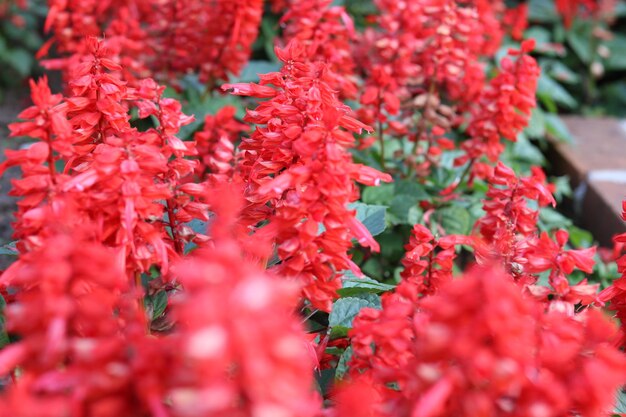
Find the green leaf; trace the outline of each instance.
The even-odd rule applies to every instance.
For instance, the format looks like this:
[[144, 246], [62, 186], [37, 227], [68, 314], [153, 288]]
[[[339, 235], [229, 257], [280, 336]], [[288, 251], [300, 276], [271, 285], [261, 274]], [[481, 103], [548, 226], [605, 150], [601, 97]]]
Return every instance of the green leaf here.
[[580, 76], [559, 60], [550, 60], [548, 65], [546, 67], [547, 74], [551, 77], [559, 82], [571, 84], [580, 83]]
[[626, 413], [626, 393], [624, 390], [620, 390], [617, 394], [616, 402], [615, 407], [614, 413], [619, 414], [621, 414]]
[[541, 0], [530, 0], [529, 3], [528, 14], [529, 20], [538, 22], [549, 23], [553, 23], [559, 21], [559, 16], [556, 11], [554, 4], [555, 3], [551, 1]]
[[34, 61], [33, 55], [27, 51], [23, 49], [16, 49], [9, 51], [7, 59], [5, 63], [9, 65], [22, 77], [26, 77], [30, 74]]
[[19, 255], [19, 253], [16, 248], [16, 245], [17, 241], [13, 241], [5, 245], [0, 246], [0, 255], [4, 255], [15, 256]]
[[555, 138], [563, 141], [569, 143], [573, 142], [573, 138], [567, 127], [563, 122], [558, 115], [554, 114], [545, 114], [546, 128], [546, 132]]
[[393, 198], [394, 194], [395, 185], [392, 183], [384, 183], [378, 186], [372, 186], [366, 187], [363, 191], [361, 199], [364, 203], [368, 204], [389, 205], [389, 204]]
[[526, 162], [532, 165], [537, 165], [541, 166], [545, 163], [544, 157], [540, 150], [535, 146], [524, 136], [520, 135], [518, 139], [512, 146], [512, 151], [514, 156], [516, 160]]
[[571, 186], [570, 179], [567, 175], [564, 176], [554, 177], [549, 180], [555, 187], [554, 196], [557, 202], [561, 202], [564, 197], [572, 197], [573, 193]]
[[537, 87], [537, 95], [544, 101], [551, 100], [558, 104], [560, 104], [569, 108], [575, 108], [578, 103], [574, 98], [566, 89], [553, 79], [544, 73], [540, 76]]
[[593, 60], [594, 56], [593, 44], [592, 43], [594, 38], [592, 34], [594, 23], [590, 20], [585, 20], [579, 19], [574, 21], [571, 28], [566, 32], [566, 40], [568, 44], [574, 51], [580, 60], [586, 65], [590, 65]]
[[558, 229], [567, 228], [572, 225], [572, 221], [557, 211], [549, 207], [545, 207], [540, 210], [539, 221], [539, 225], [541, 229], [546, 230], [551, 230]]
[[541, 138], [545, 137], [545, 129], [546, 131], [544, 112], [537, 106], [532, 112], [529, 124], [525, 131], [528, 136], [534, 138]]
[[5, 313], [6, 302], [0, 294], [0, 348], [1, 348], [10, 343], [10, 340], [7, 333], [5, 323], [6, 322]]
[[281, 65], [279, 63], [262, 60], [250, 60], [239, 76], [234, 78], [232, 82], [258, 82], [259, 78], [258, 74], [264, 74], [272, 72], [276, 72], [280, 70]]
[[356, 202], [349, 205], [349, 209], [357, 209], [356, 217], [368, 230], [372, 236], [376, 236], [384, 231], [386, 226], [385, 221], [385, 216], [387, 208], [386, 206], [376, 205], [370, 205], [358, 202]]
[[[410, 221], [415, 219], [415, 214], [414, 209], [420, 201], [427, 200], [431, 197], [430, 196], [421, 185], [411, 180], [401, 180], [396, 183], [394, 189], [394, 195], [389, 205], [389, 219], [391, 223], [395, 225], [400, 224], [414, 224]], [[409, 214], [413, 211], [412, 219], [409, 219]]]
[[352, 357], [353, 351], [350, 345], [342, 354], [339, 359], [336, 369], [335, 375], [335, 379], [342, 379], [348, 371], [349, 367], [348, 365]]
[[611, 55], [606, 59], [604, 64], [607, 71], [618, 71], [626, 69], [626, 36], [619, 34], [614, 34], [612, 39], [604, 44], [609, 50]]
[[318, 390], [323, 397], [327, 397], [331, 390], [333, 385], [334, 377], [335, 373], [335, 369], [330, 368], [315, 372], [315, 378]]
[[353, 296], [362, 293], [370, 293], [377, 294], [391, 290], [396, 287], [392, 285], [381, 283], [367, 276], [360, 278], [356, 276], [350, 271], [345, 271], [342, 280], [342, 288], [337, 291], [340, 296], [345, 297]]
[[161, 316], [165, 310], [167, 306], [168, 300], [167, 291], [159, 291], [150, 299], [150, 304], [152, 308], [152, 314], [151, 316], [153, 320]]
[[471, 229], [471, 216], [467, 209], [456, 205], [454, 206], [450, 206], [444, 207], [438, 210], [433, 214], [433, 218], [443, 227], [447, 234], [468, 234]]
[[352, 323], [354, 318], [362, 308], [379, 308], [378, 304], [372, 301], [364, 298], [356, 297], [344, 297], [346, 298], [341, 298], [334, 303], [333, 308], [329, 316], [329, 327], [331, 327], [331, 336], [336, 337], [345, 336], [352, 327]]
[[570, 241], [575, 248], [585, 248], [591, 246], [593, 242], [593, 235], [589, 232], [585, 230], [575, 226], [570, 226], [568, 229]]

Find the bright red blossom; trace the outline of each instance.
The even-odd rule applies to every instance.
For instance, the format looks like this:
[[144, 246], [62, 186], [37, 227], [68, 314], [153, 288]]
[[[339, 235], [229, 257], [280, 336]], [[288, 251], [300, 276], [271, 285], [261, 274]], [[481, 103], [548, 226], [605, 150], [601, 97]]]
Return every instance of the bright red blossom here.
[[261, 85], [249, 84], [224, 85], [224, 89], [232, 89], [234, 94], [273, 98], [250, 110], [244, 120], [258, 125], [251, 138], [244, 138], [240, 147], [241, 155], [238, 169], [247, 185], [246, 195], [249, 205], [244, 212], [251, 226], [266, 218], [270, 223], [257, 232], [275, 237], [280, 262], [275, 269], [285, 275], [299, 277], [305, 281], [304, 294], [316, 307], [329, 311], [336, 291], [341, 285], [340, 272], [347, 269], [358, 271], [358, 267], [349, 259], [347, 252], [352, 246], [351, 239], [355, 238], [360, 244], [378, 251], [378, 245], [347, 205], [359, 198], [355, 182], [372, 185], [391, 180], [389, 176], [373, 169], [353, 162], [347, 150], [355, 145], [353, 133], [369, 128], [352, 117], [349, 108], [338, 101], [336, 94], [330, 87], [325, 64], [308, 62], [305, 47], [294, 41], [284, 50], [277, 49], [276, 53], [284, 64], [281, 72], [261, 75]]
[[[537, 416], [566, 416], [576, 412], [583, 416], [602, 416], [614, 402], [613, 391], [620, 386], [626, 372], [626, 361], [620, 352], [612, 346], [611, 335], [615, 329], [599, 312], [591, 310], [572, 317], [557, 311], [544, 312], [543, 307], [531, 299], [523, 297], [519, 289], [498, 272], [479, 270], [443, 287], [438, 294], [416, 302], [394, 294], [384, 300], [382, 312], [365, 308], [357, 318], [351, 335], [354, 351], [354, 374], [358, 381], [368, 378], [381, 397], [375, 409], [381, 416], [420, 416], [431, 417], [452, 415]], [[599, 379], [603, 379], [601, 391], [589, 387]]]

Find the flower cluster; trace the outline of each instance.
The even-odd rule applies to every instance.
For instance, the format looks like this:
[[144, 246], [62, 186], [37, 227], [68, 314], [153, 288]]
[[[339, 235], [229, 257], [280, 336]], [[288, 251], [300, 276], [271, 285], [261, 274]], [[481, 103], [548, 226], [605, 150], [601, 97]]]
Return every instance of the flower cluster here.
[[353, 22], [342, 6], [331, 6], [332, 0], [295, 0], [290, 2], [289, 7], [281, 20], [286, 27], [284, 35], [286, 44], [293, 39], [297, 39], [307, 50], [306, 55], [312, 62], [321, 61], [327, 63], [327, 76], [331, 87], [340, 92], [341, 97], [354, 98], [358, 94], [355, 79], [356, 68], [351, 49], [351, 43], [356, 36]]
[[227, 181], [233, 177], [235, 152], [235, 144], [240, 134], [249, 131], [249, 126], [236, 120], [235, 115], [236, 109], [231, 106], [226, 106], [221, 109], [214, 115], [209, 114], [205, 117], [203, 129], [195, 133], [194, 137], [200, 160], [203, 166], [201, 170], [202, 175], [206, 175], [207, 179], [217, 184]]
[[350, 269], [358, 273], [358, 268], [350, 259], [347, 253], [352, 246], [351, 239], [355, 238], [360, 244], [378, 251], [378, 244], [347, 205], [359, 198], [355, 181], [369, 185], [391, 180], [390, 176], [363, 165], [354, 163], [348, 151], [355, 143], [353, 134], [369, 128], [352, 117], [350, 109], [339, 101], [328, 80], [326, 64], [309, 62], [304, 46], [294, 40], [284, 49], [275, 50], [284, 65], [281, 72], [262, 75], [260, 84], [228, 84], [224, 86], [235, 94], [271, 99], [262, 103], [254, 110], [249, 111], [244, 120], [258, 125], [251, 138], [244, 138], [240, 147], [241, 155], [238, 168], [248, 188], [246, 194], [249, 204], [246, 213], [251, 225], [267, 219], [270, 223], [257, 232], [275, 236], [280, 263], [276, 267], [283, 275], [299, 277], [305, 281], [304, 293], [314, 306], [328, 311], [340, 285], [341, 271]]
[[[404, 269], [401, 275], [404, 281], [411, 282], [417, 287], [422, 295], [434, 294], [444, 284], [452, 279], [452, 271], [456, 254], [454, 245], [471, 242], [467, 237], [451, 235], [436, 239], [433, 235], [424, 225], [417, 224], [413, 228], [409, 243], [405, 246], [406, 254], [402, 262]], [[436, 251], [437, 247], [441, 250]]]
[[[0, 174], [13, 167], [22, 169], [9, 194], [20, 198], [13, 226], [16, 243], [1, 250], [17, 257], [0, 278], [0, 417], [431, 417], [458, 416], [601, 417], [611, 411], [615, 392], [626, 379], [626, 286], [626, 256], [617, 261], [622, 277], [599, 293], [593, 275], [596, 247], [578, 248], [566, 230], [544, 224], [555, 190], [540, 168], [527, 163], [521, 175], [501, 162], [530, 121], [540, 70], [532, 55], [534, 42], [522, 40], [529, 4], [499, 0], [372, 0], [378, 12], [352, 16], [356, 1], [340, 6], [328, 0], [237, 0], [51, 0], [45, 30], [53, 35], [39, 53], [46, 56], [53, 45], [57, 56], [45, 65], [63, 70], [64, 94], [53, 94], [46, 78], [31, 82], [32, 105], [10, 127], [11, 135], [30, 138], [33, 142], [7, 153]], [[253, 59], [276, 56], [279, 68], [252, 82], [221, 83], [239, 73], [251, 55], [260, 26], [263, 32]], [[555, 4], [568, 22], [583, 9], [598, 14], [604, 6], [588, 0]], [[495, 55], [510, 38], [522, 42], [497, 64]], [[607, 305], [622, 322], [621, 331], [599, 310]], [[271, 15], [261, 24], [263, 9], [284, 15]]]
[[[456, 163], [462, 165], [469, 160], [478, 161], [483, 154], [492, 162], [496, 161], [504, 149], [501, 138], [511, 141], [516, 141], [518, 135], [528, 125], [532, 111], [536, 104], [535, 93], [540, 73], [536, 60], [527, 54], [534, 49], [534, 41], [530, 40], [522, 43], [520, 51], [509, 51], [510, 56], [518, 55], [517, 61], [513, 61], [508, 57], [504, 58], [501, 63], [502, 68], [498, 75], [490, 81], [488, 86], [481, 91], [472, 110], [472, 116], [467, 131], [470, 138], [461, 145], [466, 155], [457, 159]], [[472, 174], [479, 176], [484, 172], [484, 164], [474, 163]]]
[[160, 80], [168, 80], [173, 77], [191, 72], [198, 72], [201, 80], [213, 84], [220, 80], [227, 80], [230, 74], [238, 74], [249, 59], [252, 45], [256, 39], [262, 14], [263, 0], [213, 1], [187, 1], [183, 3], [173, 0], [169, 1], [143, 0], [120, 1], [114, 0], [102, 2], [90, 0], [51, 0], [45, 29], [52, 32], [53, 36], [39, 53], [44, 56], [53, 43], [67, 58], [49, 60], [46, 65], [50, 68], [63, 68], [67, 71], [74, 66], [75, 57], [87, 52], [84, 36], [104, 36], [105, 43], [125, 69], [125, 79], [134, 80], [152, 76]]
[[[378, 401], [369, 401], [378, 416], [397, 416], [496, 415], [564, 416], [572, 412], [582, 416], [601, 416], [611, 405], [613, 392], [623, 381], [626, 370], [626, 360], [611, 343], [616, 328], [597, 311], [589, 310], [572, 317], [557, 310], [544, 311], [542, 306], [525, 297], [509, 278], [494, 270], [476, 270], [468, 276], [444, 286], [437, 294], [416, 302], [396, 294], [383, 299], [383, 310], [366, 309], [358, 316], [351, 334], [354, 353], [354, 378], [361, 383], [368, 382], [378, 392]], [[589, 389], [599, 379], [603, 380], [597, 389]]]

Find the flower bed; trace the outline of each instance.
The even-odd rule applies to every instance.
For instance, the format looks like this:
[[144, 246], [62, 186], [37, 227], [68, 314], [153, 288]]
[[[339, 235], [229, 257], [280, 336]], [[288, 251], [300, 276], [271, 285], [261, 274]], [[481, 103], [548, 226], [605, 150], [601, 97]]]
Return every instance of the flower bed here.
[[[614, 250], [597, 251], [592, 236], [555, 210], [559, 201], [570, 192], [566, 179], [545, 176], [538, 137], [567, 135], [554, 112], [566, 96], [546, 79], [536, 57], [546, 52], [546, 40], [524, 36], [529, 14], [537, 13], [537, 3], [512, 5], [502, 1], [423, 0], [358, 2], [304, 1], [123, 1], [50, 0], [44, 30], [51, 35], [38, 52], [44, 68], [62, 73], [63, 89], [53, 93], [45, 76], [30, 82], [32, 103], [10, 127], [12, 137], [27, 138], [28, 145], [6, 153], [0, 172], [19, 166], [21, 174], [8, 193], [19, 199], [13, 225], [14, 243], [2, 249], [16, 260], [0, 275], [3, 321], [0, 373], [7, 381], [0, 395], [0, 416], [124, 416], [379, 417], [496, 416], [602, 416], [615, 411], [616, 393], [626, 379], [624, 344], [623, 235], [616, 237]], [[609, 7], [603, 2], [556, 1], [554, 13], [565, 29], [588, 19], [607, 26]]]

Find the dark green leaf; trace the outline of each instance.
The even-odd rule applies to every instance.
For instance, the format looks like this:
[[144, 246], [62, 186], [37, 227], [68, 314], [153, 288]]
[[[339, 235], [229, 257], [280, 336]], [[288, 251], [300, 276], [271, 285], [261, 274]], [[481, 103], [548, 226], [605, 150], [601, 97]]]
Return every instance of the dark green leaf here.
[[164, 291], [160, 291], [152, 297], [151, 303], [152, 309], [152, 318], [153, 320], [161, 316], [167, 307], [168, 299], [167, 293]]
[[392, 199], [393, 199], [395, 186], [391, 183], [384, 183], [379, 186], [375, 186], [365, 187], [362, 194], [362, 201], [367, 204], [389, 205]]
[[575, 108], [578, 104], [572, 95], [562, 86], [556, 81], [547, 75], [546, 74], [542, 74], [539, 79], [537, 89], [537, 95], [543, 100], [553, 100], [555, 103], [560, 104], [569, 108]]
[[533, 111], [529, 124], [525, 131], [528, 136], [532, 138], [545, 138], [545, 129], [546, 131], [544, 112], [537, 106]]
[[594, 57], [594, 51], [593, 46], [594, 38], [592, 34], [594, 22], [590, 20], [577, 19], [573, 24], [571, 28], [567, 31], [566, 38], [568, 44], [574, 51], [580, 60], [586, 65], [590, 65]]
[[609, 57], [605, 61], [605, 69], [608, 71], [618, 71], [626, 69], [626, 36], [619, 34], [615, 34], [611, 40], [605, 43], [605, 46], [609, 49], [610, 53]]
[[546, 128], [547, 133], [557, 139], [570, 143], [574, 140], [573, 139], [567, 127], [559, 117], [558, 115], [554, 114], [545, 114]]
[[0, 349], [9, 343], [11, 343], [7, 333], [5, 323], [6, 323], [5, 312], [6, 302], [0, 294]]
[[15, 49], [8, 52], [8, 56], [5, 63], [10, 66], [22, 77], [27, 77], [30, 73], [34, 62], [34, 58], [32, 54], [27, 51], [23, 49]]
[[340, 357], [336, 368], [335, 379], [343, 379], [344, 375], [348, 372], [349, 368], [348, 365], [352, 357], [353, 350], [350, 345], [342, 354]]
[[385, 216], [387, 207], [378, 205], [370, 205], [358, 202], [350, 204], [349, 208], [357, 210], [356, 217], [359, 221], [361, 221], [371, 234], [373, 237], [381, 233], [385, 230]]
[[439, 209], [434, 213], [433, 218], [443, 227], [447, 234], [469, 234], [471, 227], [471, 217], [467, 209], [459, 206], [449, 206]]
[[540, 210], [539, 223], [540, 227], [544, 230], [552, 230], [557, 229], [566, 228], [572, 225], [572, 221], [557, 211], [549, 207], [545, 207]]
[[360, 293], [372, 293], [377, 294], [392, 290], [394, 286], [387, 284], [381, 283], [367, 276], [360, 278], [356, 276], [350, 271], [345, 271], [342, 280], [342, 288], [338, 292], [340, 296], [344, 297], [353, 296]]
[[352, 321], [362, 308], [368, 307], [372, 308], [376, 308], [380, 307], [376, 303], [364, 298], [352, 297], [344, 297], [346, 298], [341, 298], [334, 303], [333, 308], [329, 316], [329, 325], [332, 330], [331, 334], [334, 336], [342, 336], [346, 335], [348, 330], [352, 328]]
[[550, 1], [542, 0], [530, 0], [529, 5], [528, 14], [529, 20], [538, 22], [551, 23], [559, 21], [559, 17], [554, 6], [554, 2]]

